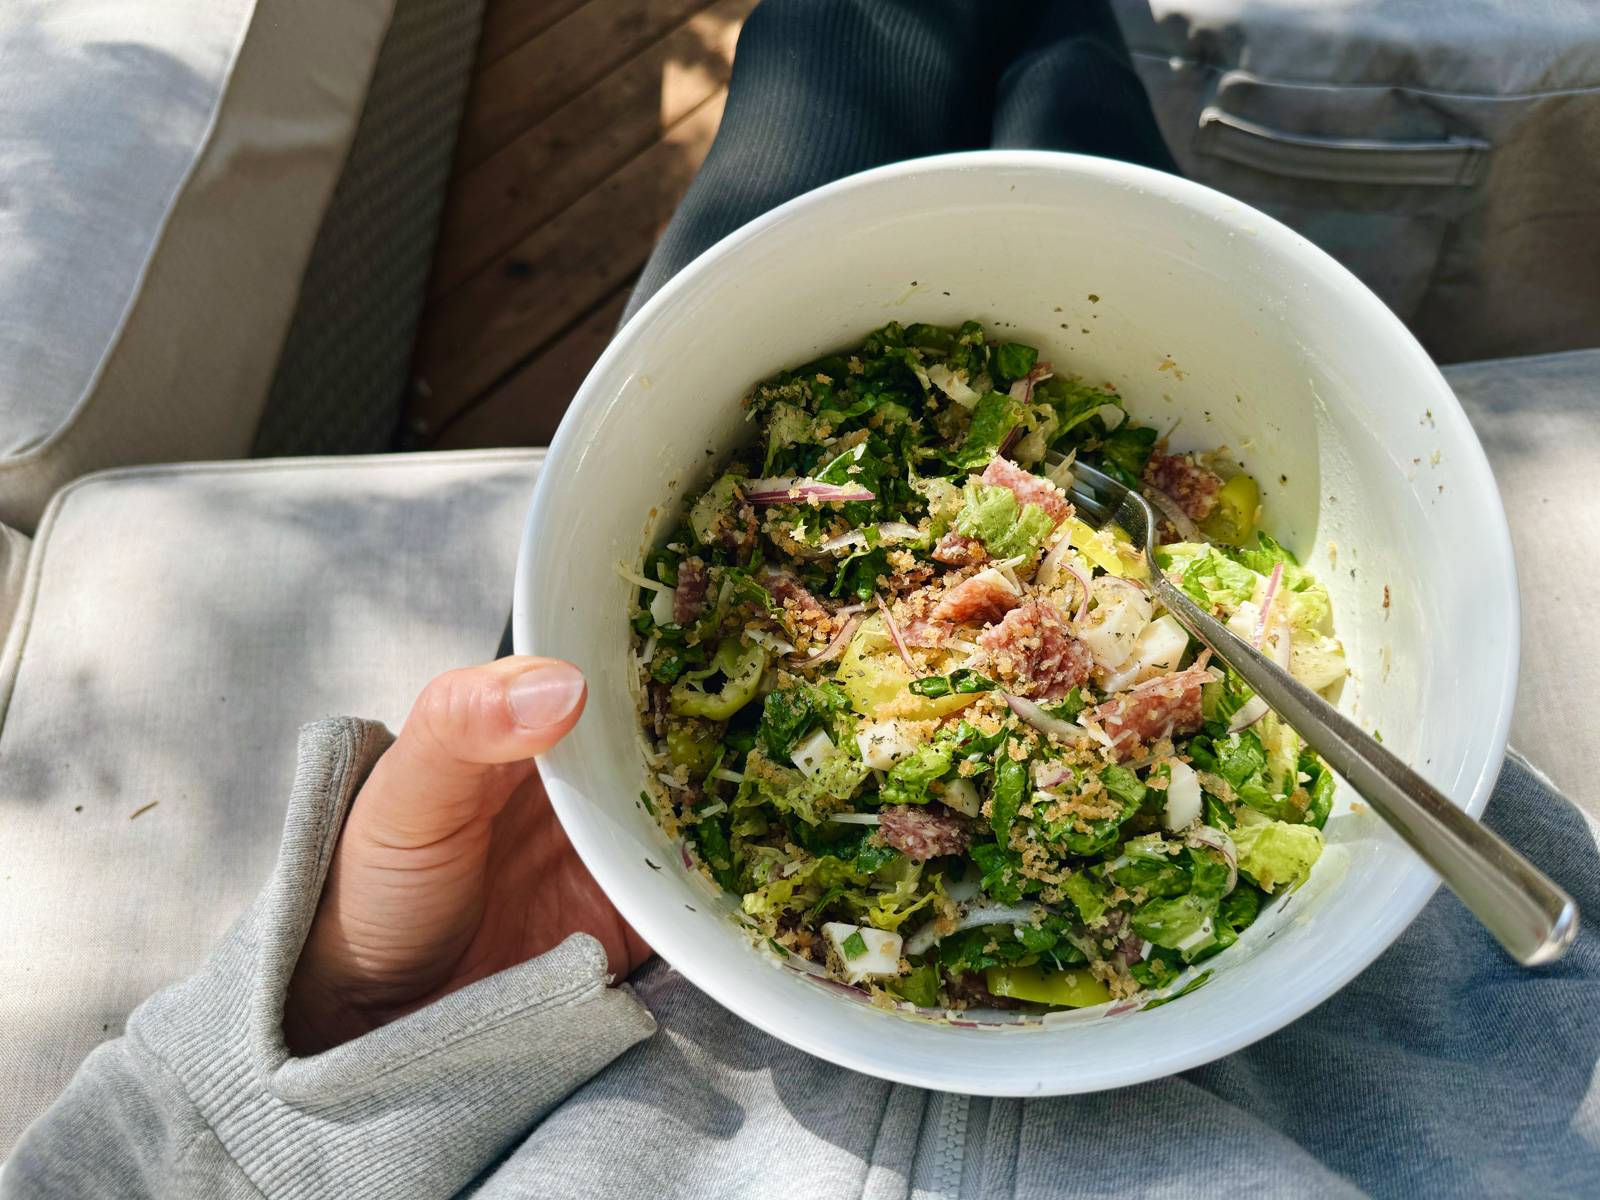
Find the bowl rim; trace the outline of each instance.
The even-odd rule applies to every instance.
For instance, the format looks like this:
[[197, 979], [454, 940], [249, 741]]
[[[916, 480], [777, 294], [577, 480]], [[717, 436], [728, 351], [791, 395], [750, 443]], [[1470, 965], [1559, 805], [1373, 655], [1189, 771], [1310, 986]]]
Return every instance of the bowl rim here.
[[[1463, 808], [1476, 819], [1483, 812], [1503, 764], [1515, 699], [1520, 652], [1520, 605], [1513, 549], [1504, 507], [1481, 443], [1443, 374], [1398, 317], [1345, 267], [1299, 233], [1241, 200], [1179, 176], [1111, 159], [1048, 150], [974, 150], [903, 160], [840, 178], [779, 205], [723, 237], [674, 275], [624, 324], [585, 378], [557, 430], [534, 490], [521, 535], [513, 592], [512, 630], [515, 653], [532, 654], [530, 629], [545, 515], [571, 461], [577, 462], [608, 397], [599, 386], [658, 314], [752, 239], [834, 197], [917, 174], [1000, 170], [1073, 172], [1149, 193], [1237, 228], [1246, 220], [1255, 235], [1273, 242], [1364, 313], [1362, 319], [1387, 331], [1415, 361], [1420, 371], [1436, 380], [1451, 419], [1466, 434], [1456, 460], [1486, 508], [1485, 544], [1505, 568], [1488, 572], [1492, 599], [1507, 615], [1493, 670], [1501, 680], [1486, 753]], [[1291, 993], [1225, 1035], [1186, 1045], [1171, 1042], [1126, 1068], [1101, 1070], [1092, 1080], [951, 1078], [948, 1071], [920, 1068], [912, 1061], [856, 1052], [800, 1024], [784, 1024], [736, 988], [730, 996], [671, 913], [633, 902], [632, 867], [607, 854], [588, 826], [587, 805], [575, 787], [547, 774], [546, 789], [564, 830], [601, 888], [654, 951], [713, 1001], [776, 1038], [836, 1065], [911, 1086], [998, 1096], [1038, 1095], [1096, 1091], [1161, 1078], [1222, 1058], [1287, 1026], [1343, 988], [1391, 946], [1431, 898], [1441, 880], [1427, 865], [1414, 860], [1368, 940], [1313, 989]], [[632, 729], [628, 731], [629, 753], [635, 752]]]

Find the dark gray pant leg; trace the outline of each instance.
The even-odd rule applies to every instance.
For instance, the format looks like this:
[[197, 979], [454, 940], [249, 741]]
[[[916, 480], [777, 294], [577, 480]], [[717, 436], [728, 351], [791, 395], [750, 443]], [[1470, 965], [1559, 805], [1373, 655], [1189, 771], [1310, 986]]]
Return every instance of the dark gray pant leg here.
[[1037, 0], [766, 0], [749, 17], [739, 39], [725, 114], [710, 153], [643, 272], [627, 311], [630, 316], [657, 288], [707, 247], [754, 217], [806, 191], [849, 174], [902, 159], [988, 145], [997, 79], [1037, 22]]

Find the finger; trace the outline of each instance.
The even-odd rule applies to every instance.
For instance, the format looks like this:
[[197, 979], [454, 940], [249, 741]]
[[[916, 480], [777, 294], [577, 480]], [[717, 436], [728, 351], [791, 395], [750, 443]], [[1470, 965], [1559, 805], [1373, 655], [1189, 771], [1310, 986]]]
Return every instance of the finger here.
[[577, 668], [560, 660], [515, 656], [481, 666], [452, 671], [433, 679], [420, 695], [395, 742], [374, 769], [356, 804], [362, 830], [382, 843], [402, 847], [424, 845], [444, 838], [477, 818], [493, 816], [532, 768], [531, 759], [553, 747], [577, 723], [586, 699], [586, 683]]

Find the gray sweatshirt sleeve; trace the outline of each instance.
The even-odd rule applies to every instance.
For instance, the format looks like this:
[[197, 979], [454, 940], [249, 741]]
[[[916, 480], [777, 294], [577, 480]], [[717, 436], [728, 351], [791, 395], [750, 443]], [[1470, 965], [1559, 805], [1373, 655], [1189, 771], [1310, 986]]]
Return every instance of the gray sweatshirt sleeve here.
[[609, 987], [604, 953], [594, 939], [578, 934], [533, 960], [462, 989], [426, 1008], [313, 1058], [291, 1058], [280, 1030], [285, 997], [350, 800], [392, 738], [380, 724], [339, 718], [305, 727], [280, 856], [269, 883], [198, 974], [152, 997], [131, 1014], [125, 1036], [92, 1052], [59, 1100], [25, 1132], [0, 1178], [0, 1197], [108, 1197], [436, 1197], [460, 1191], [568, 1093], [655, 1029], [651, 1015], [627, 989]]

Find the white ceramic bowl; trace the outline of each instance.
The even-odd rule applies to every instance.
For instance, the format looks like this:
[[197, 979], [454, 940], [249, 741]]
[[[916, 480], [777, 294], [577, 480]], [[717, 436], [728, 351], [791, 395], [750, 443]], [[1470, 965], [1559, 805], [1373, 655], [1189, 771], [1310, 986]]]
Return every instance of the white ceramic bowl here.
[[588, 377], [556, 437], [527, 521], [516, 583], [514, 630], [518, 651], [570, 658], [590, 679], [589, 707], [576, 732], [541, 763], [552, 800], [581, 857], [626, 918], [669, 963], [728, 1009], [797, 1047], [852, 1069], [928, 1088], [997, 1095], [1065, 1094], [1128, 1085], [1199, 1065], [1268, 1035], [1328, 997], [1385, 949], [1431, 896], [1438, 880], [1372, 814], [1343, 794], [1327, 827], [1328, 849], [1306, 886], [1215, 960], [1208, 986], [1152, 1011], [1085, 1010], [1026, 1027], [955, 1026], [880, 1012], [762, 957], [733, 923], [734, 903], [693, 872], [638, 801], [645, 773], [636, 735], [626, 618], [633, 590], [615, 574], [670, 524], [677, 503], [748, 433], [738, 401], [753, 382], [851, 342], [888, 320], [954, 323], [973, 316], [1067, 371], [1116, 385], [1135, 414], [1164, 429], [1183, 418], [1172, 441], [1179, 449], [1230, 445], [1264, 484], [1267, 526], [1329, 584], [1354, 669], [1342, 706], [1473, 814], [1481, 812], [1502, 762], [1518, 663], [1518, 610], [1513, 561], [1501, 505], [1481, 448], [1443, 378], [1396, 318], [1350, 274], [1296, 233], [1237, 201], [1187, 181], [1108, 160], [1041, 152], [990, 152], [906, 162], [855, 176], [796, 199], [727, 237], [671, 281], [624, 328]]

